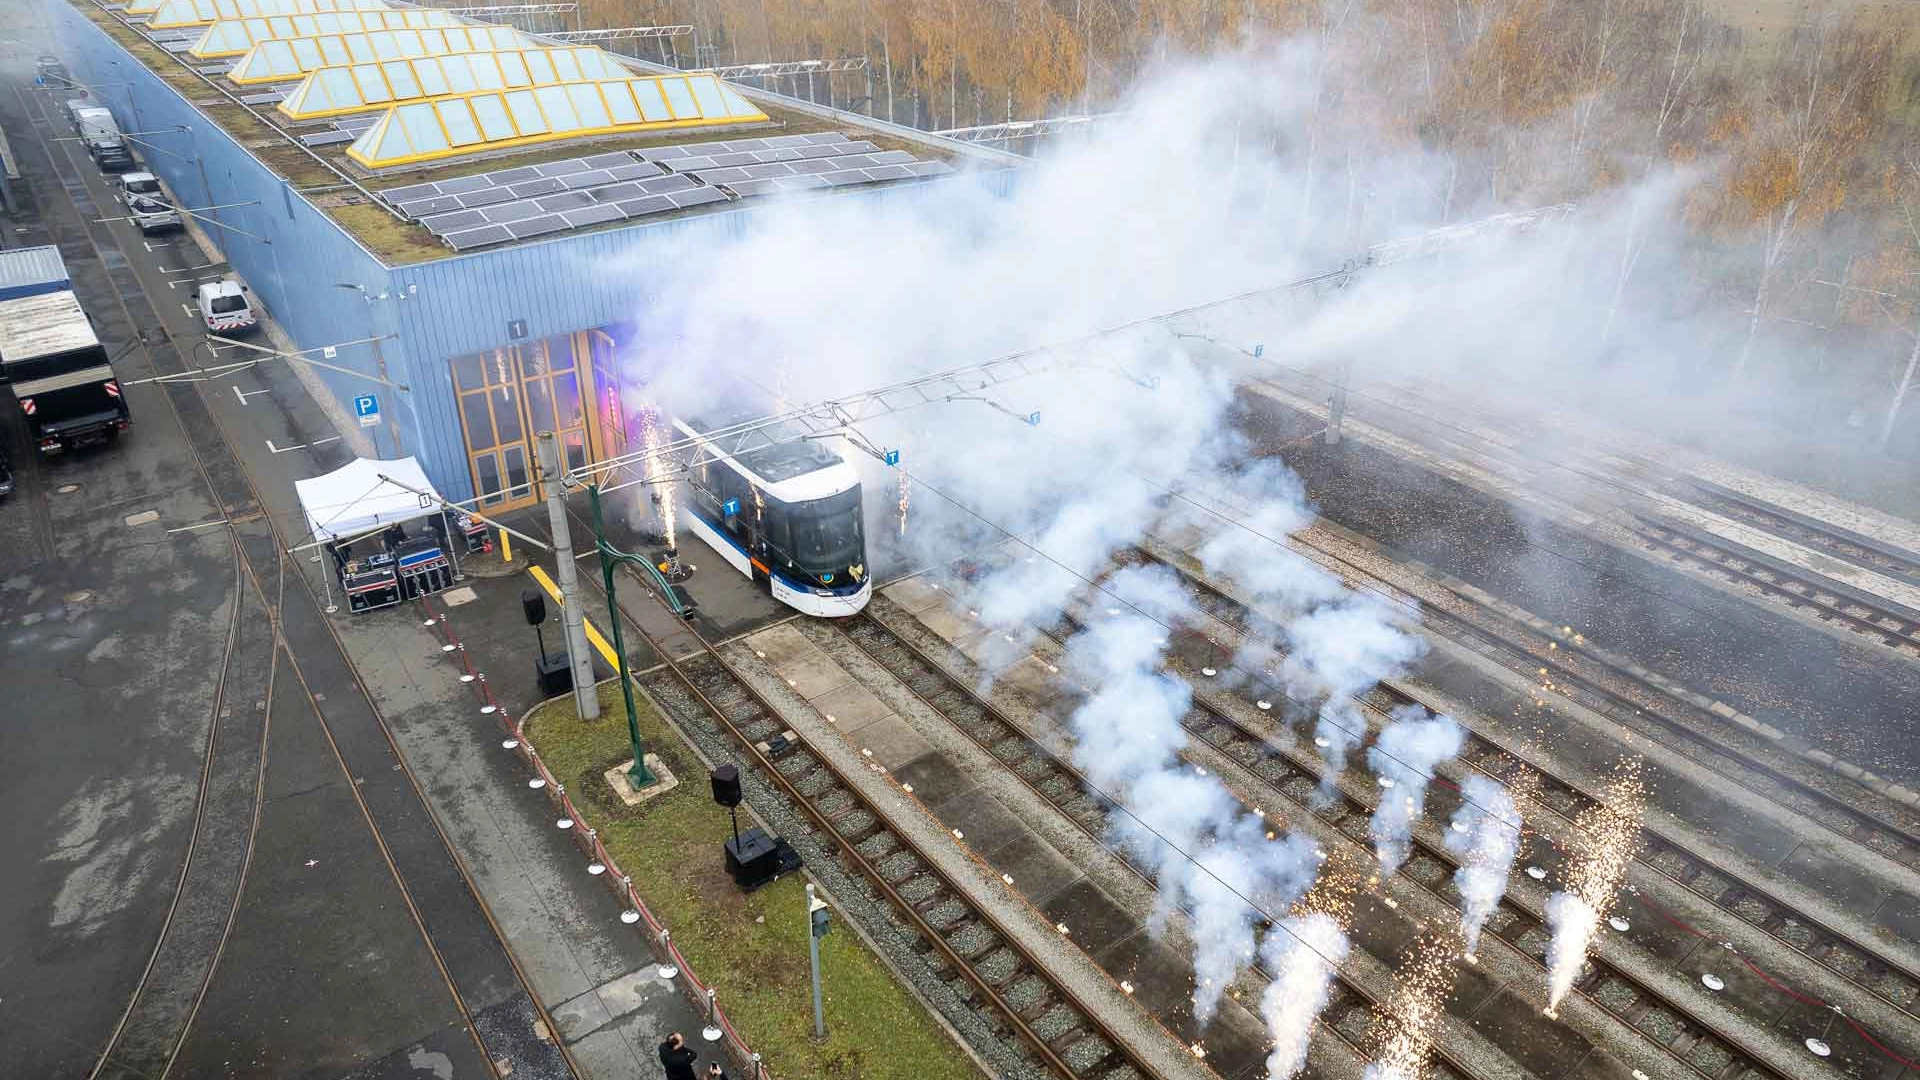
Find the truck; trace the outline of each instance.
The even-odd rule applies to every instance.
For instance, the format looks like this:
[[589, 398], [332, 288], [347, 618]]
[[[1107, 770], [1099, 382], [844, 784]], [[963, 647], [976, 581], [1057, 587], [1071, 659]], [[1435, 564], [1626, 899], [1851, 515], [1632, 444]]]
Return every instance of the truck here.
[[28, 426], [35, 447], [46, 456], [89, 445], [113, 441], [130, 426], [131, 418], [119, 381], [83, 307], [69, 286], [0, 300], [0, 368]]

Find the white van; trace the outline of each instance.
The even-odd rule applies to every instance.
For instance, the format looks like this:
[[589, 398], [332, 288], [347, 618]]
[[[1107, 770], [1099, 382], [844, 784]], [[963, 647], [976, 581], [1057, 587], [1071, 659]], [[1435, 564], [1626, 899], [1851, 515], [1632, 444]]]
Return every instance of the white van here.
[[227, 278], [217, 282], [202, 284], [198, 290], [198, 309], [206, 327], [210, 332], [221, 333], [249, 332], [258, 326], [257, 314], [251, 300], [250, 290], [236, 279]]

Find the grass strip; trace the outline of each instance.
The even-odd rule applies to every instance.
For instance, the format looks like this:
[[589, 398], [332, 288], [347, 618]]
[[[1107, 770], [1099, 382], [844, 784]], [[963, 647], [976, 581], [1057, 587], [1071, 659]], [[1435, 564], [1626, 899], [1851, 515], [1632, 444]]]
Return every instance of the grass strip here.
[[722, 844], [731, 834], [726, 811], [712, 802], [703, 764], [645, 700], [637, 699], [639, 727], [649, 751], [659, 755], [681, 783], [673, 790], [632, 809], [621, 804], [601, 774], [632, 758], [618, 684], [600, 686], [603, 717], [590, 723], [579, 720], [568, 696], [536, 708], [524, 732], [592, 826], [702, 980], [718, 989], [720, 1002], [742, 1035], [778, 1077], [856, 1080], [978, 1080], [973, 1062], [858, 937], [840, 925], [822, 941], [821, 960], [828, 1039], [813, 1042], [804, 880], [796, 874], [744, 896], [725, 873]]

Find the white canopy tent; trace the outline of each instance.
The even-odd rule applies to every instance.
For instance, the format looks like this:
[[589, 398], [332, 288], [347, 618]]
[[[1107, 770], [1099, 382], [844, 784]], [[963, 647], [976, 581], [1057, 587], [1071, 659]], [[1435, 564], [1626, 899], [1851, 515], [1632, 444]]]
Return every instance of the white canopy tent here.
[[441, 514], [445, 502], [434, 490], [416, 459], [411, 456], [392, 460], [357, 459], [328, 474], [295, 482], [296, 489], [312, 539], [323, 541], [354, 538], [389, 526]]

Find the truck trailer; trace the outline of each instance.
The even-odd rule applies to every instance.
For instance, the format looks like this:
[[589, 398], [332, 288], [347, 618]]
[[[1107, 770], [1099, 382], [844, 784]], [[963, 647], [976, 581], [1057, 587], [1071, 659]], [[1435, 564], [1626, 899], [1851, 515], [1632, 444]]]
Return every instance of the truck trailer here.
[[0, 371], [4, 373], [38, 450], [46, 455], [114, 440], [132, 421], [118, 379], [89, 319], [74, 293], [67, 289], [0, 301]]

